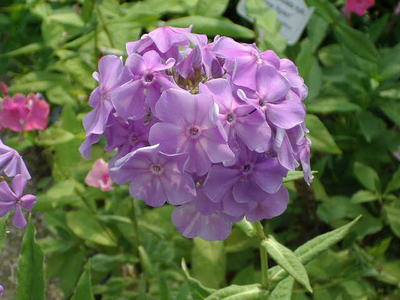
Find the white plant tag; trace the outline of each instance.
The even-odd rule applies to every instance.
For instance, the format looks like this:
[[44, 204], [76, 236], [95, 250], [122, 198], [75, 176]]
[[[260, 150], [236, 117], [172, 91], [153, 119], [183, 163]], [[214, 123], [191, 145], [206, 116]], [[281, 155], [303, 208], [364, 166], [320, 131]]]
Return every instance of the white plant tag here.
[[[270, 8], [276, 12], [278, 20], [282, 25], [281, 28], [281, 32], [282, 36], [286, 39], [288, 44], [292, 45], [296, 43], [300, 37], [305, 27], [308, 22], [311, 15], [315, 8], [308, 8], [304, 1], [305, 0], [264, 0]], [[245, 0], [241, 0], [237, 8], [238, 13], [243, 17], [249, 20], [252, 20], [247, 16], [245, 6], [246, 8]]]

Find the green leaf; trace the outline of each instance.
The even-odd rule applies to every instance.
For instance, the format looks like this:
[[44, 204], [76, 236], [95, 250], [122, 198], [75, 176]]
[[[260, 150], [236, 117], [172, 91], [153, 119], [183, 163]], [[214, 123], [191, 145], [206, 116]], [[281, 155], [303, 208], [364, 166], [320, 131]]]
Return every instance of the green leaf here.
[[393, 232], [396, 236], [400, 238], [400, 208], [393, 206], [385, 205], [384, 208], [385, 211], [391, 228]]
[[307, 31], [309, 40], [310, 38], [312, 52], [316, 52], [315, 51], [325, 38], [329, 27], [329, 23], [323, 19], [323, 18], [316, 14], [312, 14], [307, 25]]
[[[286, 177], [284, 179], [283, 177], [283, 182], [287, 182], [294, 181], [300, 179], [302, 179], [304, 176], [303, 171], [289, 171]], [[312, 174], [316, 174], [318, 172], [316, 171], [312, 171]]]
[[256, 236], [256, 232], [252, 224], [249, 222], [244, 218], [241, 221], [237, 222], [234, 223], [236, 227], [240, 228], [246, 235], [250, 237], [254, 237]]
[[361, 107], [349, 101], [344, 97], [329, 97], [325, 98], [320, 98], [318, 101], [305, 103], [307, 104], [307, 112], [312, 113], [320, 113], [324, 114], [335, 113], [339, 113], [352, 112], [361, 110]]
[[153, 277], [155, 273], [155, 270], [152, 262], [148, 254], [142, 245], [141, 244], [138, 248], [140, 257], [140, 262], [142, 267], [145, 271], [147, 276], [149, 277]]
[[294, 282], [294, 278], [290, 275], [289, 277], [279, 282], [278, 284], [273, 290], [268, 298], [268, 300], [289, 300], [291, 299]]
[[267, 251], [271, 256], [277, 264], [278, 264], [292, 276], [309, 291], [312, 292], [309, 280], [308, 275], [303, 265], [297, 256], [289, 249], [276, 241], [272, 236], [268, 236], [268, 239], [262, 241], [261, 244]]
[[206, 286], [213, 288], [218, 288], [223, 282], [225, 278], [226, 268], [226, 254], [224, 249], [224, 245], [222, 241], [214, 241], [212, 242], [204, 240], [200, 238], [193, 238], [194, 245], [191, 256], [192, 270], [192, 275]]
[[382, 131], [385, 130], [386, 126], [385, 122], [368, 111], [362, 111], [358, 116], [358, 120], [360, 127], [361, 131], [365, 137], [367, 141], [367, 142], [371, 142], [373, 138], [382, 134]]
[[389, 194], [389, 193], [400, 189], [400, 166], [398, 169], [393, 175], [385, 190], [385, 194]]
[[203, 300], [217, 290], [211, 289], [203, 286], [199, 281], [192, 277], [190, 275], [185, 262], [184, 258], [182, 258], [181, 265], [181, 267], [189, 284], [193, 299], [194, 300]]
[[112, 247], [117, 246], [115, 240], [115, 236], [108, 230], [101, 226], [101, 225], [93, 215], [86, 210], [82, 210], [72, 211], [67, 213], [67, 223], [69, 227], [73, 232], [76, 235], [85, 241], [88, 241], [96, 243], [100, 245]]
[[312, 146], [313, 150], [327, 153], [336, 154], [341, 154], [342, 152], [335, 142], [325, 126], [320, 120], [317, 116], [311, 114], [307, 114], [306, 121], [307, 128], [311, 131], [308, 135], [312, 142]]
[[235, 38], [252, 39], [254, 38], [254, 32], [247, 28], [232, 22], [226, 18], [215, 18], [199, 16], [187, 16], [189, 17], [184, 17], [170, 20], [165, 24], [169, 26], [182, 27], [187, 27], [193, 24], [193, 32], [195, 33], [206, 34], [210, 36], [217, 36], [215, 35], [227, 36]]
[[3, 54], [0, 54], [0, 58], [5, 57], [15, 57], [17, 56], [30, 54], [38, 51], [44, 48], [45, 47], [41, 44], [37, 43], [32, 43], [14, 50], [7, 52]]
[[0, 253], [2, 250], [6, 239], [7, 233], [7, 224], [8, 214], [0, 218]]
[[62, 121], [61, 127], [65, 130], [70, 132], [74, 134], [78, 134], [79, 133], [83, 130], [82, 123], [78, 120], [76, 115], [73, 109], [71, 104], [67, 104], [63, 106], [63, 107], [61, 115], [61, 123]]
[[369, 40], [365, 33], [364, 33], [346, 25], [343, 23], [337, 23], [334, 27], [334, 31], [340, 43], [344, 45], [354, 54], [369, 61], [378, 63], [380, 60], [379, 54], [373, 43]]
[[48, 101], [54, 104], [61, 105], [69, 104], [76, 105], [77, 101], [63, 86], [59, 85], [54, 86], [54, 84], [53, 84], [47, 89], [46, 90], [46, 94]]
[[160, 300], [168, 300], [172, 299], [171, 296], [165, 276], [162, 272], [161, 272], [158, 277], [159, 277], [159, 292]]
[[380, 107], [383, 111], [391, 120], [393, 122], [398, 126], [400, 126], [400, 108], [399, 101], [397, 100], [391, 100], [385, 99], [385, 101], [382, 101], [380, 105]]
[[352, 196], [352, 203], [361, 203], [374, 201], [379, 199], [379, 196], [375, 193], [372, 192], [368, 190], [360, 190]]
[[116, 255], [96, 254], [95, 256], [91, 257], [91, 269], [95, 271], [102, 272], [107, 272], [112, 270], [118, 265], [127, 264], [127, 263], [131, 264], [135, 264], [139, 261], [138, 258], [130, 254], [125, 254], [121, 253]]
[[37, 143], [40, 145], [45, 146], [51, 146], [63, 143], [70, 141], [74, 139], [74, 135], [72, 133], [61, 128], [55, 127], [53, 126], [43, 131], [41, 131], [37, 139]]
[[196, 7], [194, 9], [193, 15], [196, 15], [210, 17], [218, 17], [222, 15], [225, 11], [229, 3], [229, 0], [198, 0]]
[[45, 285], [43, 271], [43, 254], [39, 246], [35, 240], [35, 228], [31, 220], [29, 220], [24, 236], [22, 244], [22, 248], [19, 261], [17, 281], [18, 283], [16, 300], [45, 300]]
[[359, 162], [355, 162], [354, 165], [354, 172], [356, 177], [363, 186], [368, 189], [374, 191], [379, 192], [381, 187], [380, 179], [379, 179], [378, 175], [375, 170], [370, 167]]
[[82, 10], [81, 16], [84, 22], [87, 23], [91, 20], [94, 8], [94, 0], [84, 0]]
[[[354, 225], [361, 217], [361, 215], [351, 222], [341, 227], [327, 233], [321, 235], [307, 242], [298, 248], [294, 252], [299, 259], [302, 264], [306, 265], [316, 257], [323, 252], [328, 249], [335, 244], [342, 240]], [[270, 280], [273, 282], [278, 282], [282, 280], [288, 276], [288, 273], [280, 267], [274, 267], [269, 270]]]
[[203, 300], [253, 300], [264, 299], [260, 298], [267, 292], [261, 289], [261, 284], [254, 284], [252, 285], [247, 285], [243, 286], [239, 285], [232, 285], [214, 292]]
[[90, 260], [87, 261], [85, 269], [80, 278], [74, 295], [71, 299], [72, 300], [94, 300], [91, 287], [91, 277]]
[[322, 17], [325, 21], [331, 24], [338, 20], [341, 16], [340, 12], [339, 12], [333, 4], [326, 0], [306, 0], [307, 5], [309, 6], [313, 6], [316, 8], [315, 13], [316, 13]]

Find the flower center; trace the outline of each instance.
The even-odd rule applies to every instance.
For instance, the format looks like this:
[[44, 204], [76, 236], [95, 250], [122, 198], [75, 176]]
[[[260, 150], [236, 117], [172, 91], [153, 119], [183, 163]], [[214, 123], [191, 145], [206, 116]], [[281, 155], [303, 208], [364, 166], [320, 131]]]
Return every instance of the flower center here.
[[242, 168], [243, 173], [248, 173], [251, 169], [251, 165], [252, 164], [249, 163], [245, 164]]
[[232, 123], [234, 121], [235, 117], [233, 113], [228, 113], [226, 119], [226, 120], [228, 123]]
[[151, 84], [153, 82], [154, 78], [154, 77], [153, 73], [145, 73], [142, 78], [143, 78], [144, 83], [147, 84]]
[[266, 101], [262, 98], [261, 99], [260, 97], [259, 102], [260, 107], [264, 107], [266, 105]]
[[139, 140], [138, 136], [136, 134], [132, 134], [131, 137], [131, 143], [134, 144]]
[[193, 126], [188, 128], [188, 134], [189, 138], [196, 138], [198, 137], [200, 133], [200, 129], [197, 127]]
[[159, 165], [152, 165], [151, 168], [151, 172], [154, 174], [161, 174], [163, 172], [163, 168]]

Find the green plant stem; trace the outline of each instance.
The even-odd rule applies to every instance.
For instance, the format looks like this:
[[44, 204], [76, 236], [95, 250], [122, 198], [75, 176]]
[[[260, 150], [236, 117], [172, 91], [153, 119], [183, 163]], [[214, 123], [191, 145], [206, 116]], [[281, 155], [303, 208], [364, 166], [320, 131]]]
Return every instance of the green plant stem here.
[[112, 36], [106, 24], [104, 17], [98, 4], [96, 4], [95, 7], [100, 20], [101, 25], [103, 28], [106, 34], [110, 44], [111, 48], [115, 48], [112, 38]]
[[259, 248], [261, 261], [261, 278], [262, 288], [267, 289], [269, 284], [268, 279], [268, 255], [266, 250], [261, 244], [261, 242], [267, 238], [264, 232], [264, 230], [262, 224], [258, 221], [259, 222], [254, 222], [253, 225], [256, 231], [257, 235], [260, 240], [260, 244]]
[[140, 260], [140, 254], [139, 249], [140, 243], [139, 228], [138, 224], [136, 211], [135, 204], [135, 199], [132, 199], [131, 202], [131, 216], [133, 227], [133, 228], [135, 235], [135, 241], [136, 245], [135, 250], [135, 254]]

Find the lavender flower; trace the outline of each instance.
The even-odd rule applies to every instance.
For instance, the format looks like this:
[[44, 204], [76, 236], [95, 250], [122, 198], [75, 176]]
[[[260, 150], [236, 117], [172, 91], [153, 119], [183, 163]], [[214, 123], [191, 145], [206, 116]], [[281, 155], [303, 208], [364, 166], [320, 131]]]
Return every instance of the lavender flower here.
[[126, 45], [128, 57], [125, 64], [116, 56], [106, 56], [99, 62], [99, 87], [92, 93], [89, 104], [95, 109], [83, 120], [87, 138], [79, 150], [86, 157], [90, 156], [91, 147], [104, 135], [107, 141], [106, 151], [118, 151], [110, 161], [110, 175], [113, 181], [119, 184], [130, 182], [130, 194], [152, 206], [161, 206], [167, 203], [178, 206], [172, 214], [172, 220], [181, 234], [188, 238], [199, 237], [210, 240], [223, 240], [230, 234], [232, 224], [246, 217], [250, 221], [273, 218], [284, 212], [289, 200], [288, 192], [282, 185], [283, 177], [290, 171], [302, 165], [305, 180], [309, 184], [312, 178], [310, 162], [310, 151], [311, 141], [306, 136], [304, 100], [308, 91], [294, 63], [287, 59], [280, 59], [271, 49], [261, 53], [255, 45], [241, 44], [230, 38], [218, 36], [209, 44], [206, 36], [191, 33], [191, 28], [168, 27], [159, 28]]
[[19, 174], [21, 174], [25, 179], [29, 180], [31, 177], [22, 158], [19, 153], [15, 150], [7, 146], [0, 140], [0, 174], [4, 173], [9, 177], [13, 177]]
[[16, 175], [12, 181], [12, 191], [6, 181], [0, 182], [0, 217], [2, 217], [11, 211], [15, 209], [15, 213], [13, 219], [13, 225], [19, 228], [24, 228], [27, 224], [26, 220], [22, 212], [21, 205], [25, 210], [30, 211], [33, 207], [36, 202], [36, 196], [29, 194], [22, 196], [23, 191], [27, 181], [22, 175]]

